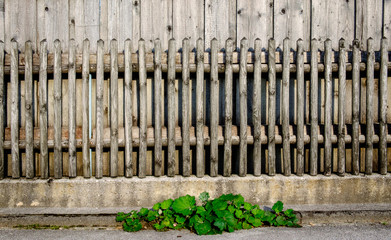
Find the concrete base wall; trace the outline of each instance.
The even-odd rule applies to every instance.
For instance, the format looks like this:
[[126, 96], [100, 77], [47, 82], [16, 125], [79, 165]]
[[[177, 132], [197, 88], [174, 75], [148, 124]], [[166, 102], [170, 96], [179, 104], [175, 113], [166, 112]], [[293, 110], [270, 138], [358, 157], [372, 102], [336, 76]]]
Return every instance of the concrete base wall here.
[[135, 178], [120, 178], [86, 179], [82, 178], [51, 180], [4, 179], [0, 181], [0, 208], [111, 208], [148, 207], [167, 198], [174, 198], [188, 194], [198, 197], [201, 192], [208, 191], [212, 198], [229, 193], [242, 194], [246, 200], [254, 204], [270, 205], [279, 200], [283, 201], [284, 205], [297, 205], [346, 204], [373, 204], [380, 203], [387, 204], [391, 203], [391, 174], [383, 175], [374, 174], [370, 176], [349, 176], [341, 177], [333, 175], [329, 177], [323, 176], [285, 177], [280, 175], [273, 177], [264, 176], [260, 177], [249, 176], [245, 177], [206, 177], [202, 178], [177, 176], [172, 178], [166, 177], [148, 177], [143, 179]]

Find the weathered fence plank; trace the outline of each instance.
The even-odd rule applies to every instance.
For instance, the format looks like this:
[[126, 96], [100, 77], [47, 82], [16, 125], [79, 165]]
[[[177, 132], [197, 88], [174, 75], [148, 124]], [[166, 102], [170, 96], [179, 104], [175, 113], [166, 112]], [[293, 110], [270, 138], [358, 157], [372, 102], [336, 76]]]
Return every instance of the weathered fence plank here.
[[[253, 88], [252, 118], [254, 129], [254, 141], [253, 156], [253, 160], [254, 176], [260, 176], [262, 172], [262, 144], [261, 140], [262, 134], [262, 120], [261, 116], [262, 106], [261, 102], [262, 84], [261, 58], [262, 48], [262, 44], [261, 40], [257, 38], [254, 43], [254, 56], [255, 60], [254, 65], [254, 81]], [[231, 96], [232, 94], [232, 88], [231, 90]]]
[[110, 79], [110, 128], [110, 175], [112, 177], [118, 177], [118, 44], [117, 40], [113, 39], [110, 44], [110, 59], [111, 64]]
[[131, 57], [132, 49], [132, 41], [128, 39], [125, 42], [125, 73], [124, 77], [125, 85], [125, 91], [124, 95], [125, 101], [125, 110], [124, 114], [125, 122], [125, 163], [125, 177], [133, 177], [133, 163], [132, 154], [133, 150], [132, 137], [132, 128], [133, 124], [132, 117], [133, 108], [132, 99], [132, 61]]
[[210, 143], [210, 176], [216, 177], [218, 173], [218, 131], [219, 109], [219, 89], [218, 68], [217, 59], [218, 45], [218, 41], [215, 37], [211, 41], [211, 60], [210, 91], [210, 134], [211, 138]]
[[4, 42], [0, 40], [0, 179], [4, 178], [6, 174], [5, 173], [5, 165], [4, 144], [4, 126], [5, 119], [4, 108], [5, 94], [4, 89], [5, 91], [4, 74], [4, 51], [5, 47]]
[[275, 153], [276, 155], [275, 142], [275, 131], [276, 115], [275, 117], [276, 111], [276, 80], [275, 57], [275, 39], [269, 39], [268, 46], [268, 69], [269, 67], [268, 76], [269, 85], [268, 92], [269, 96], [268, 105], [268, 172], [270, 176], [274, 176], [276, 173], [276, 160]]
[[102, 178], [103, 174], [103, 126], [104, 122], [103, 121], [103, 113], [104, 109], [103, 109], [104, 73], [104, 40], [99, 40], [97, 44], [97, 63], [96, 86], [96, 151], [95, 158], [96, 156], [95, 163], [95, 178]]
[[190, 80], [189, 65], [189, 54], [190, 52], [189, 41], [186, 37], [182, 42], [182, 137], [182, 141], [183, 176], [190, 176], [191, 172], [190, 145], [190, 116], [189, 114], [191, 109], [189, 95], [189, 84]]
[[225, 118], [224, 141], [224, 169], [223, 176], [231, 176], [232, 170], [232, 123], [233, 115], [232, 111], [233, 107], [233, 79], [232, 66], [233, 44], [233, 40], [230, 38], [226, 40], [225, 50], [226, 48], [226, 56], [225, 63], [226, 61], [225, 72]]
[[55, 144], [54, 151], [54, 178], [62, 178], [63, 172], [63, 163], [62, 159], [63, 155], [62, 150], [62, 79], [61, 66], [62, 62], [61, 55], [61, 41], [56, 40], [54, 44], [55, 57], [54, 64], [54, 82], [53, 86], [54, 102], [54, 146]]
[[291, 173], [290, 141], [289, 124], [289, 92], [290, 84], [289, 86], [290, 77], [290, 73], [289, 69], [290, 65], [289, 57], [290, 49], [290, 42], [289, 38], [285, 38], [283, 44], [283, 65], [282, 88], [282, 96], [281, 94], [282, 102], [282, 107], [281, 105], [282, 111], [282, 123], [283, 151], [283, 155], [284, 175], [288, 177]]
[[380, 106], [380, 114], [379, 118], [380, 128], [379, 155], [380, 168], [380, 174], [387, 174], [387, 101], [388, 89], [387, 80], [388, 74], [387, 70], [388, 58], [388, 51], [387, 53], [388, 45], [388, 39], [383, 37], [381, 44], [381, 61], [380, 80], [380, 84], [379, 82], [380, 88], [379, 92]]
[[163, 159], [162, 156], [162, 121], [162, 84], [161, 55], [162, 51], [160, 39], [156, 39], [154, 45], [155, 50], [154, 63], [155, 67], [154, 76], [154, 104], [155, 113], [154, 111], [155, 117], [155, 144], [154, 148], [155, 152], [155, 176], [161, 176], [162, 174]]
[[40, 62], [39, 85], [39, 111], [40, 115], [39, 119], [40, 135], [40, 172], [41, 178], [45, 179], [49, 177], [48, 139], [47, 122], [48, 124], [47, 113], [48, 108], [47, 101], [47, 42], [44, 40], [40, 42]]
[[32, 178], [35, 176], [34, 167], [34, 155], [33, 144], [34, 138], [33, 140], [34, 135], [33, 116], [33, 85], [32, 62], [32, 45], [31, 41], [27, 41], [25, 44], [26, 66], [25, 75], [25, 117], [25, 126], [26, 132], [25, 136], [26, 144], [26, 178]]
[[297, 158], [296, 156], [297, 162], [297, 167], [296, 174], [301, 177], [304, 173], [304, 156], [305, 152], [304, 145], [304, 108], [305, 102], [304, 89], [305, 85], [304, 74], [304, 43], [300, 38], [297, 42], [297, 60], [296, 58], [297, 69], [296, 75], [297, 81]]
[[196, 54], [197, 62], [196, 85], [196, 137], [197, 141], [196, 154], [196, 162], [197, 166], [196, 175], [198, 177], [203, 177], [205, 173], [204, 147], [204, 42], [200, 37], [197, 41], [197, 56]]
[[69, 154], [69, 174], [68, 172], [69, 177], [77, 177], [76, 144], [76, 75], [75, 66], [76, 44], [72, 38], [69, 43], [69, 55], [68, 62], [69, 66], [68, 77], [68, 109], [69, 113], [68, 116], [69, 120], [68, 124], [69, 132], [69, 146], [68, 150]]
[[345, 158], [346, 153], [345, 148], [345, 133], [346, 129], [345, 120], [345, 107], [346, 103], [345, 102], [346, 96], [345, 98], [346, 92], [346, 60], [345, 62], [346, 51], [345, 40], [342, 38], [339, 42], [339, 68], [338, 81], [339, 79], [338, 86], [338, 173], [341, 177], [345, 174], [346, 156]]
[[176, 44], [175, 39], [169, 39], [168, 62], [168, 73], [167, 77], [168, 85], [168, 92], [167, 96], [168, 100], [168, 130], [167, 128], [168, 134], [168, 158], [167, 175], [171, 177], [175, 176], [175, 117], [175, 108], [176, 110], [175, 101], [175, 62]]
[[366, 92], [366, 134], [365, 138], [366, 142], [365, 157], [365, 173], [368, 175], [372, 174], [373, 168], [373, 145], [374, 123], [374, 112], [373, 108], [374, 108], [373, 102], [374, 86], [374, 64], [375, 60], [374, 45], [373, 39], [369, 38], [367, 42], [367, 62], [366, 83], [367, 87]]
[[361, 57], [359, 47], [360, 49], [360, 44], [358, 40], [354, 40], [353, 45], [353, 64], [352, 62], [353, 67], [352, 72], [352, 85], [353, 89], [352, 96], [352, 150], [352, 174], [357, 175], [359, 174], [359, 162], [360, 158], [359, 151], [359, 120], [360, 108], [359, 104], [360, 98], [360, 70], [359, 66]]
[[[364, 0], [355, 0], [355, 21], [356, 19], [355, 28], [355, 38], [359, 40], [361, 44], [361, 50], [367, 50], [367, 39], [371, 37], [374, 39], [374, 50], [377, 51], [380, 49], [380, 44], [382, 36], [382, 30], [383, 18], [382, 14], [383, 6], [383, 0], [370, 0], [372, 1]], [[385, 9], [384, 9], [386, 13], [390, 9]]]
[[318, 171], [317, 160], [318, 162], [318, 67], [317, 69], [318, 64], [318, 60], [317, 56], [318, 50], [318, 43], [316, 39], [311, 39], [311, 78], [310, 82], [311, 86], [310, 108], [311, 120], [311, 134], [310, 157], [310, 175], [316, 175]]
[[140, 122], [139, 131], [140, 137], [139, 160], [139, 172], [138, 176], [142, 178], [146, 176], [147, 146], [146, 142], [147, 128], [147, 98], [146, 85], [147, 83], [145, 65], [145, 41], [140, 39], [139, 44], [139, 65], [140, 69], [139, 73], [140, 103]]
[[89, 131], [90, 127], [89, 112], [89, 97], [90, 99], [89, 90], [90, 77], [89, 70], [89, 64], [90, 42], [87, 38], [83, 42], [83, 62], [82, 69], [83, 67], [82, 76], [82, 98], [83, 106], [82, 115], [83, 119], [82, 126], [82, 139], [83, 145], [82, 149], [83, 153], [83, 174], [85, 178], [91, 177], [90, 164], [90, 150]]
[[18, 61], [18, 44], [15, 40], [11, 40], [11, 75], [10, 79], [11, 83], [11, 142], [12, 146], [11, 150], [12, 158], [12, 178], [20, 178], [20, 170], [19, 148], [19, 103], [18, 99], [19, 93], [19, 86]]
[[246, 176], [247, 172], [247, 113], [247, 58], [246, 58], [248, 50], [248, 41], [246, 38], [242, 38], [240, 45], [240, 66], [239, 81], [240, 115], [240, 136], [239, 159], [239, 176]]
[[327, 176], [331, 175], [332, 159], [332, 148], [331, 137], [333, 133], [332, 122], [332, 95], [333, 91], [332, 86], [332, 78], [331, 61], [332, 47], [332, 43], [330, 39], [326, 39], [325, 44], [324, 42], [325, 48], [325, 55], [324, 59], [325, 69], [325, 109], [324, 118], [325, 116], [324, 125], [324, 143], [325, 141], [324, 148], [324, 174]]

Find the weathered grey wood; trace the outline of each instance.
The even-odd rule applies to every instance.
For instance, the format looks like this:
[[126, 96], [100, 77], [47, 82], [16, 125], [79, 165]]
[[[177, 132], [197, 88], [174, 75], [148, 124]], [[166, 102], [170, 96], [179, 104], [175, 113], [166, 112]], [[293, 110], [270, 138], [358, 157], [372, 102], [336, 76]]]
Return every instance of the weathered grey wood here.
[[369, 38], [367, 42], [367, 70], [366, 75], [367, 79], [366, 81], [367, 85], [366, 94], [366, 135], [365, 140], [366, 138], [365, 161], [365, 173], [368, 175], [372, 174], [373, 168], [373, 145], [374, 123], [374, 112], [373, 108], [374, 108], [373, 102], [374, 86], [374, 64], [375, 60], [374, 45], [373, 39]]
[[110, 65], [111, 69], [110, 74], [110, 101], [111, 105], [110, 108], [110, 138], [111, 142], [110, 149], [110, 177], [118, 177], [118, 44], [117, 40], [113, 39], [110, 43]]
[[326, 39], [325, 44], [324, 42], [325, 48], [325, 58], [324, 62], [325, 66], [325, 106], [325, 116], [324, 125], [325, 123], [324, 132], [325, 144], [324, 157], [325, 159], [324, 174], [328, 176], [331, 175], [332, 152], [332, 148], [331, 137], [333, 131], [332, 128], [332, 117], [331, 119], [332, 111], [332, 97], [333, 92], [332, 85], [332, 74], [331, 63], [332, 47], [332, 43], [330, 39]]
[[34, 135], [33, 116], [33, 85], [32, 62], [32, 44], [30, 40], [25, 43], [25, 62], [26, 66], [25, 73], [25, 123], [26, 134], [25, 132], [26, 140], [26, 178], [32, 178], [35, 176], [34, 167], [35, 158], [34, 157], [33, 143], [34, 139], [33, 140]]
[[103, 126], [104, 122], [103, 121], [103, 102], [104, 80], [104, 40], [99, 40], [97, 44], [97, 62], [96, 85], [96, 142], [95, 165], [95, 178], [102, 178], [103, 176]]
[[297, 81], [297, 167], [296, 174], [301, 177], [304, 173], [304, 158], [305, 154], [304, 143], [304, 107], [305, 99], [304, 90], [305, 86], [304, 73], [304, 52], [303, 54], [304, 46], [303, 42], [300, 38], [297, 42], [297, 57], [296, 61], [297, 69], [296, 75]]
[[133, 150], [132, 137], [132, 127], [133, 123], [132, 116], [133, 109], [132, 98], [132, 60], [131, 56], [132, 52], [132, 41], [128, 39], [125, 42], [125, 72], [124, 76], [125, 80], [125, 92], [124, 96], [125, 100], [125, 141], [125, 177], [133, 177], [133, 161], [132, 154]]
[[6, 0], [0, 0], [0, 21], [1, 19], [0, 26], [0, 41], [3, 42], [4, 42], [5, 38], [5, 14], [4, 1]]
[[69, 43], [69, 49], [68, 62], [69, 66], [68, 75], [68, 109], [69, 113], [68, 114], [69, 120], [68, 124], [69, 132], [69, 146], [68, 150], [69, 154], [69, 177], [76, 177], [77, 173], [76, 158], [76, 75], [75, 66], [76, 44], [74, 39], [71, 39]]
[[197, 62], [196, 85], [196, 137], [197, 141], [196, 152], [196, 161], [197, 165], [196, 174], [197, 177], [203, 177], [205, 173], [204, 147], [204, 87], [204, 42], [200, 37], [197, 41], [197, 56], [196, 54]]
[[154, 63], [155, 67], [154, 76], [154, 94], [155, 124], [155, 144], [154, 148], [155, 152], [155, 176], [161, 176], [162, 172], [163, 161], [162, 154], [162, 143], [161, 139], [162, 135], [162, 106], [161, 102], [162, 96], [161, 92], [162, 86], [161, 54], [162, 52], [160, 39], [156, 39], [154, 45]]
[[175, 62], [176, 46], [175, 39], [169, 39], [168, 60], [168, 76], [167, 74], [168, 82], [168, 96], [167, 94], [168, 102], [168, 159], [168, 164], [167, 175], [172, 178], [175, 174], [175, 116], [175, 108], [176, 110], [175, 101]]
[[83, 60], [82, 69], [83, 67], [82, 76], [83, 86], [82, 86], [83, 112], [82, 134], [83, 148], [82, 147], [83, 155], [83, 174], [85, 178], [91, 177], [90, 164], [90, 154], [89, 131], [89, 80], [90, 76], [89, 69], [89, 63], [90, 43], [88, 39], [83, 40]]
[[[262, 44], [261, 40], [257, 38], [254, 42], [254, 59], [255, 57], [254, 70], [253, 98], [252, 109], [252, 119], [254, 127], [254, 141], [253, 156], [253, 160], [254, 176], [260, 176], [262, 172], [262, 149], [261, 136], [262, 134], [261, 129], [262, 125], [261, 120], [262, 120], [261, 115], [261, 106], [262, 108], [261, 99], [262, 86], [261, 84], [262, 76], [261, 62]], [[232, 95], [232, 88], [231, 93]], [[227, 79], [224, 80], [227, 81]]]
[[345, 120], [345, 114], [346, 108], [345, 110], [346, 80], [346, 61], [345, 57], [346, 55], [346, 51], [345, 40], [341, 39], [339, 42], [339, 73], [338, 77], [339, 81], [338, 86], [338, 174], [341, 176], [345, 174], [345, 169], [346, 161], [345, 154], [346, 156], [345, 145], [345, 133], [346, 129]]
[[190, 151], [190, 120], [189, 115], [191, 108], [190, 109], [189, 88], [190, 77], [189, 68], [189, 41], [186, 37], [182, 42], [182, 79], [183, 83], [182, 88], [182, 137], [183, 141], [182, 145], [183, 163], [183, 176], [190, 176], [191, 172]]
[[380, 80], [380, 84], [379, 82], [380, 88], [379, 92], [380, 106], [380, 114], [379, 118], [380, 126], [380, 130], [379, 153], [379, 158], [380, 166], [379, 170], [380, 174], [387, 174], [387, 160], [388, 162], [387, 155], [387, 97], [388, 93], [387, 88], [388, 87], [387, 83], [388, 71], [387, 73], [388, 55], [387, 51], [388, 47], [388, 39], [384, 37], [381, 43], [381, 61]]
[[269, 70], [268, 75], [269, 86], [268, 91], [269, 96], [268, 107], [268, 172], [270, 176], [274, 176], [276, 172], [276, 160], [275, 153], [276, 155], [275, 144], [275, 131], [276, 115], [275, 117], [276, 109], [276, 84], [275, 53], [275, 39], [269, 39], [268, 46], [268, 66]]
[[246, 38], [242, 38], [240, 45], [240, 64], [239, 83], [239, 87], [240, 109], [240, 137], [239, 158], [239, 176], [245, 176], [247, 173], [247, 67], [247, 63], [248, 41]]
[[61, 42], [57, 39], [54, 44], [54, 77], [53, 93], [54, 95], [54, 137], [54, 178], [62, 178], [63, 174], [63, 157], [61, 141], [62, 143], [62, 78], [61, 67], [62, 63], [61, 52]]
[[352, 96], [352, 174], [357, 175], [359, 174], [359, 163], [360, 159], [359, 150], [360, 152], [359, 145], [359, 118], [360, 110], [359, 106], [360, 100], [360, 91], [359, 93], [360, 85], [360, 66], [359, 68], [361, 58], [360, 53], [360, 43], [358, 40], [354, 40], [353, 45], [353, 61], [352, 66], [353, 64], [352, 75], [352, 85], [353, 89]]
[[283, 42], [283, 65], [282, 88], [282, 123], [283, 145], [283, 152], [284, 174], [285, 176], [289, 176], [291, 173], [291, 167], [290, 146], [289, 120], [289, 90], [290, 70], [289, 72], [290, 64], [289, 58], [290, 50], [290, 42], [289, 38], [285, 38]]
[[48, 108], [47, 105], [47, 44], [46, 40], [40, 41], [40, 60], [39, 83], [39, 112], [40, 142], [40, 172], [41, 178], [45, 179], [49, 177], [49, 168], [48, 147], [48, 139], [47, 122], [48, 124], [47, 113]]
[[224, 141], [224, 170], [223, 175], [227, 177], [231, 175], [232, 169], [232, 110], [233, 106], [232, 102], [233, 92], [233, 79], [232, 66], [233, 44], [233, 40], [230, 38], [226, 40], [225, 51], [226, 49], [225, 66], [225, 118]]
[[139, 65], [140, 71], [139, 71], [140, 105], [140, 126], [139, 131], [140, 137], [139, 160], [139, 171], [138, 176], [142, 178], [146, 176], [147, 144], [146, 145], [147, 123], [147, 92], [146, 85], [147, 81], [146, 77], [145, 60], [145, 42], [142, 38], [139, 42]]
[[316, 39], [312, 39], [311, 42], [311, 96], [310, 100], [311, 128], [311, 132], [310, 155], [310, 175], [316, 175], [318, 170], [317, 162], [318, 160], [318, 68], [317, 70], [318, 62], [318, 43]]
[[5, 166], [4, 145], [4, 123], [5, 119], [4, 108], [4, 91], [5, 87], [4, 80], [4, 48], [5, 50], [4, 42], [0, 40], [0, 179], [4, 178], [5, 176]]
[[219, 109], [219, 91], [218, 68], [218, 63], [217, 59], [218, 47], [218, 41], [215, 37], [211, 41], [211, 71], [210, 104], [210, 110], [211, 108], [210, 117], [210, 134], [211, 138], [210, 149], [210, 176], [216, 177], [218, 173], [218, 131]]
[[18, 44], [15, 40], [11, 40], [11, 75], [10, 79], [11, 83], [11, 140], [12, 148], [11, 146], [12, 162], [12, 178], [19, 178], [21, 170], [20, 166], [19, 151], [19, 103], [18, 99], [19, 91], [19, 85], [18, 60], [19, 62], [18, 54], [19, 56], [18, 49]]
[[[355, 37], [358, 38], [361, 43], [361, 50], [367, 49], [367, 39], [371, 37], [374, 38], [374, 50], [380, 50], [380, 43], [382, 35], [383, 13], [382, 15], [383, 9], [383, 3], [388, 1], [376, 0], [370, 0], [372, 1], [364, 0], [355, 0], [355, 19], [356, 21], [355, 26], [356, 30], [355, 31]], [[385, 8], [384, 11], [387, 12], [391, 10]]]

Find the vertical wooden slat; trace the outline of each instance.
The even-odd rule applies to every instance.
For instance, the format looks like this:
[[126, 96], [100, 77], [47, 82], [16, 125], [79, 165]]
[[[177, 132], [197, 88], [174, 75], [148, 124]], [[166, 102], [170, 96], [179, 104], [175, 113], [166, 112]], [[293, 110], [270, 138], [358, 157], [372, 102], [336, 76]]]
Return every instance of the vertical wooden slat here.
[[113, 39], [110, 44], [110, 101], [111, 105], [110, 110], [110, 177], [118, 177], [118, 44], [117, 40]]
[[90, 43], [88, 39], [83, 40], [83, 51], [82, 74], [82, 90], [83, 108], [82, 139], [83, 144], [82, 148], [83, 154], [83, 173], [84, 177], [91, 177], [90, 166], [90, 155], [89, 132], [89, 80], [90, 76], [89, 69], [89, 61]]
[[147, 123], [147, 105], [146, 74], [145, 51], [145, 42], [142, 38], [139, 42], [139, 81], [140, 87], [139, 85], [140, 91], [140, 123], [139, 132], [140, 136], [139, 159], [139, 171], [138, 176], [142, 178], [146, 176], [147, 144], [146, 145]]
[[387, 174], [387, 139], [386, 141], [387, 135], [387, 94], [388, 96], [387, 87], [387, 80], [388, 74], [387, 70], [388, 60], [388, 51], [387, 53], [388, 45], [388, 40], [384, 37], [381, 43], [381, 58], [380, 81], [380, 88], [379, 92], [380, 104], [380, 114], [379, 118], [380, 126], [380, 135], [379, 148], [380, 174]]
[[246, 38], [242, 38], [240, 45], [240, 57], [239, 80], [239, 86], [240, 108], [240, 137], [239, 158], [239, 176], [245, 176], [247, 172], [247, 62], [248, 42]]
[[305, 85], [304, 74], [304, 51], [303, 42], [300, 38], [297, 42], [297, 60], [296, 58], [297, 69], [296, 75], [297, 81], [297, 172], [296, 172], [298, 176], [302, 176], [304, 173], [304, 156], [305, 152], [304, 145], [304, 105], [305, 101], [304, 90]]
[[325, 160], [324, 175], [331, 175], [332, 148], [331, 138], [332, 132], [332, 120], [331, 116], [332, 112], [332, 74], [331, 57], [332, 53], [331, 42], [330, 38], [325, 41], [325, 74], [324, 72], [325, 78], [325, 122], [324, 132], [325, 146], [325, 151], [324, 156]]
[[154, 148], [155, 154], [155, 176], [161, 176], [162, 170], [162, 139], [161, 141], [162, 135], [162, 121], [161, 114], [162, 116], [161, 92], [162, 86], [161, 53], [161, 44], [160, 39], [156, 39], [154, 43], [155, 48], [154, 53], [154, 63], [155, 67], [154, 74], [154, 94], [155, 124], [155, 144]]
[[219, 112], [218, 105], [219, 96], [219, 92], [218, 69], [218, 61], [217, 57], [218, 51], [218, 42], [216, 38], [211, 39], [211, 82], [210, 97], [211, 105], [210, 110], [211, 108], [210, 119], [210, 134], [211, 138], [210, 149], [210, 176], [215, 177], [218, 173], [218, 125]]
[[254, 129], [254, 143], [253, 156], [253, 160], [254, 176], [260, 176], [262, 171], [262, 161], [261, 157], [262, 153], [261, 136], [261, 125], [262, 127], [261, 120], [261, 93], [262, 89], [261, 80], [262, 80], [261, 76], [262, 72], [261, 65], [261, 57], [262, 49], [261, 40], [257, 38], [254, 43], [254, 48], [255, 52], [254, 53], [255, 57], [254, 68], [254, 78], [253, 101], [252, 114], [252, 118]]
[[62, 79], [61, 66], [62, 62], [61, 57], [61, 43], [59, 40], [55, 40], [54, 47], [54, 84], [53, 88], [54, 96], [54, 178], [61, 178], [63, 174], [62, 147]]
[[200, 37], [197, 41], [197, 55], [196, 53], [197, 61], [196, 84], [196, 137], [197, 141], [196, 152], [196, 163], [197, 161], [196, 169], [197, 167], [196, 174], [197, 177], [203, 177], [205, 173], [204, 147], [204, 42]]
[[25, 45], [25, 115], [26, 143], [26, 178], [32, 178], [35, 176], [34, 169], [34, 161], [33, 138], [34, 134], [33, 117], [33, 86], [32, 63], [32, 43], [28, 40]]
[[5, 118], [4, 113], [4, 65], [4, 42], [0, 40], [0, 179], [4, 178], [5, 176], [5, 165], [4, 146], [4, 122]]
[[76, 65], [76, 44], [74, 39], [71, 39], [69, 43], [69, 48], [68, 65], [69, 63], [68, 72], [68, 107], [69, 115], [68, 113], [69, 121], [69, 162], [69, 177], [76, 177], [77, 172], [76, 159]]
[[48, 146], [48, 136], [47, 125], [48, 121], [47, 116], [47, 108], [48, 110], [47, 103], [47, 44], [46, 40], [40, 41], [40, 60], [39, 83], [39, 110], [40, 116], [39, 120], [40, 130], [40, 165], [41, 169], [40, 170], [41, 178], [45, 179], [49, 177], [49, 169]]
[[133, 177], [133, 163], [132, 154], [133, 150], [132, 139], [132, 124], [133, 126], [132, 115], [133, 110], [132, 101], [132, 55], [131, 57], [132, 51], [132, 41], [128, 39], [125, 42], [125, 71], [124, 75], [125, 81], [125, 112], [125, 153], [125, 177]]
[[167, 175], [171, 177], [175, 176], [175, 117], [175, 108], [176, 110], [175, 101], [175, 60], [176, 50], [175, 39], [169, 39], [168, 60], [168, 96], [167, 94], [168, 100], [168, 166]]
[[374, 46], [374, 42], [372, 38], [369, 38], [367, 42], [367, 77], [366, 104], [366, 135], [365, 140], [366, 138], [365, 165], [365, 173], [368, 175], [372, 174], [373, 168], [373, 145], [374, 123], [374, 112], [373, 108], [374, 108], [373, 102], [374, 86], [374, 65], [375, 59]]
[[190, 176], [191, 172], [190, 171], [191, 167], [190, 156], [190, 123], [189, 114], [190, 110], [189, 101], [189, 83], [190, 79], [189, 70], [189, 41], [186, 37], [182, 43], [182, 79], [183, 83], [182, 92], [182, 137], [183, 141], [182, 145], [183, 161], [183, 176]]
[[11, 42], [11, 138], [12, 170], [12, 178], [19, 178], [20, 176], [19, 146], [19, 103], [18, 99], [19, 81], [18, 65], [19, 61], [18, 44], [14, 39]]
[[359, 162], [360, 158], [359, 151], [359, 120], [360, 108], [359, 104], [360, 98], [360, 94], [359, 90], [360, 86], [360, 59], [361, 59], [359, 47], [361, 46], [358, 40], [354, 40], [353, 45], [353, 58], [352, 81], [353, 88], [352, 97], [352, 153], [352, 174], [357, 175], [359, 174]]
[[290, 58], [289, 54], [290, 54], [289, 38], [285, 38], [283, 42], [283, 65], [282, 88], [282, 123], [283, 145], [283, 152], [284, 174], [285, 176], [289, 176], [291, 173], [290, 143], [289, 122], [289, 91], [290, 69]]
[[97, 62], [96, 85], [96, 137], [95, 172], [95, 178], [102, 178], [103, 174], [103, 123], [104, 125], [103, 118], [103, 102], [104, 80], [104, 40], [99, 40], [97, 44]]
[[345, 127], [346, 129], [345, 122], [345, 105], [346, 83], [346, 64], [345, 60], [346, 54], [345, 40], [341, 39], [339, 42], [339, 68], [338, 99], [338, 174], [342, 176], [345, 174], [345, 167], [346, 163], [345, 154]]
[[232, 64], [233, 48], [233, 40], [229, 38], [226, 41], [225, 50], [226, 48], [225, 65], [225, 132], [224, 137], [225, 135], [224, 142], [224, 170], [223, 175], [227, 177], [231, 175], [232, 169], [231, 171], [232, 161], [232, 110], [233, 106], [232, 102], [233, 86]]
[[310, 100], [311, 122], [311, 129], [310, 150], [310, 175], [317, 175], [318, 147], [318, 44], [316, 39], [312, 39], [311, 42], [311, 96]]
[[269, 70], [268, 75], [269, 87], [268, 92], [269, 96], [268, 107], [268, 168], [268, 172], [270, 176], [274, 176], [276, 172], [276, 160], [275, 153], [276, 155], [275, 142], [275, 129], [276, 115], [275, 117], [276, 109], [276, 71], [275, 66], [276, 68], [275, 61], [275, 39], [269, 39], [268, 46], [268, 68]]

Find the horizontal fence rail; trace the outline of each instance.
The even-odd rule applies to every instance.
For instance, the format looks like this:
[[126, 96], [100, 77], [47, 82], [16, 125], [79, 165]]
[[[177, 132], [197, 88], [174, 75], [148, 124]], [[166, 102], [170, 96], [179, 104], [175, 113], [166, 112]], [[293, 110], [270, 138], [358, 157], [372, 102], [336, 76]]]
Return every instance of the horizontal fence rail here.
[[[13, 39], [10, 54], [5, 54], [4, 43], [0, 41], [0, 139], [0, 178], [12, 177], [41, 178], [124, 176], [129, 177], [195, 175], [199, 177], [237, 174], [242, 177], [251, 174], [257, 176], [281, 173], [285, 175], [353, 174], [378, 172], [383, 175], [391, 171], [391, 137], [388, 133], [391, 127], [390, 88], [391, 55], [386, 37], [381, 40], [381, 51], [374, 51], [374, 40], [370, 38], [366, 41], [367, 51], [361, 51], [358, 40], [349, 43], [341, 38], [338, 51], [332, 50], [332, 41], [327, 39], [321, 49], [317, 39], [311, 40], [311, 51], [305, 52], [302, 39], [297, 40], [296, 50], [291, 49], [288, 38], [284, 39], [282, 48], [276, 48], [275, 39], [269, 39], [267, 49], [261, 49], [261, 40], [256, 39], [250, 49], [248, 40], [243, 37], [238, 50], [228, 38], [223, 49], [219, 49], [217, 39], [211, 39], [210, 51], [204, 51], [204, 39], [197, 39], [197, 49], [190, 49], [188, 39], [179, 42], [172, 38], [166, 47], [157, 38], [152, 52], [146, 51], [145, 40], [139, 39], [137, 50], [129, 39], [123, 43], [124, 52], [118, 52], [118, 41], [114, 39], [109, 42], [98, 40], [96, 53], [91, 55], [89, 39], [84, 40], [81, 50], [72, 39], [65, 54], [60, 41], [54, 41], [54, 52], [48, 52], [46, 40], [40, 42], [40, 53], [33, 52], [31, 42], [24, 43], [24, 52], [19, 52], [20, 44]], [[110, 53], [104, 51], [108, 46]]]

